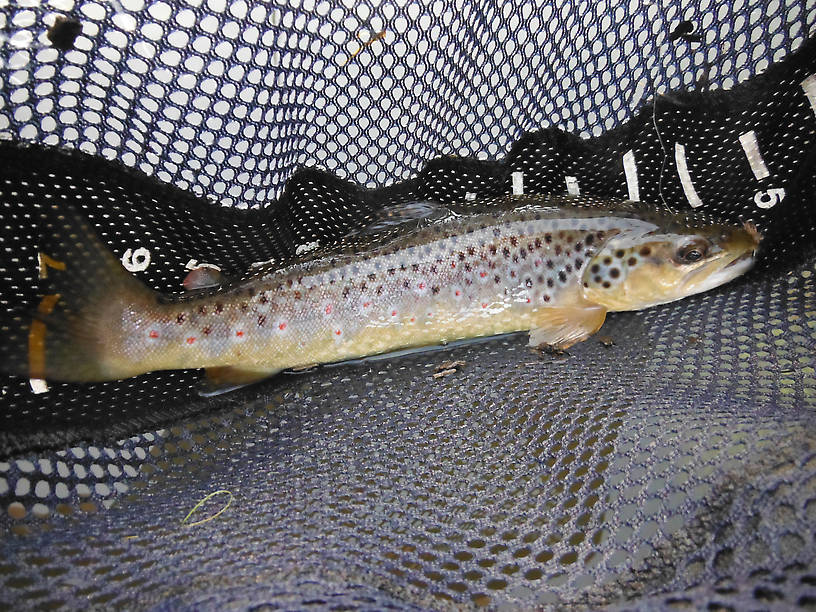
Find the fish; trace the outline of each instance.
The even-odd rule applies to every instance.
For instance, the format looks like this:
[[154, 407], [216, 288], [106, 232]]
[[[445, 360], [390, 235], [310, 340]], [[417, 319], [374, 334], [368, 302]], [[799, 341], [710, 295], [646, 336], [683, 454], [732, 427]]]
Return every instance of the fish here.
[[485, 202], [407, 207], [405, 220], [390, 208], [386, 221], [373, 219], [371, 232], [356, 232], [335, 244], [284, 262], [253, 268], [236, 278], [213, 277], [192, 286], [218, 284], [177, 294], [156, 292], [126, 270], [80, 214], [65, 206], [53, 205], [40, 253], [54, 264], [48, 276], [48, 293], [34, 312], [18, 319], [17, 349], [4, 351], [2, 369], [20, 376], [66, 382], [94, 382], [125, 379], [153, 371], [204, 368], [212, 389], [228, 389], [256, 382], [278, 372], [471, 338], [529, 330], [530, 346], [564, 350], [598, 332], [608, 312], [640, 310], [675, 301], [719, 286], [747, 273], [756, 259], [761, 236], [753, 224], [726, 223], [691, 212], [678, 214], [646, 204], [571, 196], [514, 196]]

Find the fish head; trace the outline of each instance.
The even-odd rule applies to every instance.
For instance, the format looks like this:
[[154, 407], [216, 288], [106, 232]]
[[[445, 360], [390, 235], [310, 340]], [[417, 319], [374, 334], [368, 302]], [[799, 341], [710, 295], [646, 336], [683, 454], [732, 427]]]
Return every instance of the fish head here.
[[582, 290], [585, 298], [612, 311], [638, 310], [670, 302], [714, 288], [730, 281], [748, 271], [754, 263], [761, 236], [753, 224], [747, 223], [739, 226], [708, 222], [687, 225], [666, 214], [664, 219], [651, 219], [645, 231], [643, 225], [633, 232], [621, 231], [606, 242], [586, 264], [582, 277]]

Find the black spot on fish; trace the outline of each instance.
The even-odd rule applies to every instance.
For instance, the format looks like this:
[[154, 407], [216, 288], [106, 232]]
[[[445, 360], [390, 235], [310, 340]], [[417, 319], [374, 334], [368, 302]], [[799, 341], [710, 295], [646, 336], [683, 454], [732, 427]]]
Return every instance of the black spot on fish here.
[[535, 247], [534, 247], [533, 243], [528, 243], [527, 248], [527, 249], [529, 252], [533, 252]]
[[572, 266], [569, 264], [568, 263], [565, 267], [566, 274], [567, 273], [571, 273], [572, 271]]
[[542, 244], [541, 240], [540, 238], [536, 238], [534, 242], [535, 249], [536, 248], [541, 248]]
[[381, 285], [379, 285], [376, 290], [376, 293], [378, 296], [382, 294], [383, 292], [383, 286]]
[[514, 245], [514, 247], [518, 245], [518, 241], [516, 237], [515, 236], [511, 236], [510, 238], [510, 242], [513, 247]]
[[634, 257], [630, 257], [627, 262], [628, 266], [632, 267], [636, 266], [637, 262], [636, 258]]
[[555, 248], [555, 252], [556, 256], [557, 256], [561, 255], [562, 251], [562, 247], [560, 245], [556, 245]]
[[[501, 232], [499, 228], [494, 228], [493, 231], [493, 236], [495, 237], [499, 237], [501, 234]], [[486, 226], [483, 226], [482, 229], [485, 229]]]
[[600, 283], [601, 281], [601, 277], [599, 276], [595, 276], [593, 280], [594, 280], [595, 283]]
[[266, 320], [266, 316], [264, 315], [259, 315], [258, 318], [258, 326], [262, 326], [265, 324]]
[[520, 258], [516, 255], [515, 254], [512, 258], [512, 260], [514, 263], [518, 263], [519, 259]]
[[495, 255], [497, 252], [497, 247], [494, 245], [490, 245], [489, 248], [489, 250], [492, 255]]
[[498, 284], [500, 283], [500, 279], [501, 280], [499, 275], [495, 275], [494, 278], [495, 283]]
[[533, 286], [533, 282], [531, 278], [527, 278], [525, 281], [525, 285], [529, 288]]
[[527, 253], [524, 249], [522, 249], [519, 251], [519, 255], [520, 255], [522, 259], [526, 259]]
[[505, 258], [509, 257], [510, 255], [510, 250], [507, 248], [503, 248], [502, 252]]
[[651, 249], [647, 246], [645, 246], [641, 248], [639, 252], [641, 256], [646, 257], [650, 255], [651, 253]]
[[465, 255], [463, 252], [459, 252], [458, 255], [459, 261], [463, 261], [465, 259]]
[[544, 281], [544, 277], [541, 275], [540, 274], [537, 278], [537, 282], [540, 284], [542, 284], [546, 281]]
[[554, 285], [554, 281], [552, 278], [548, 278], [547, 281], [547, 286], [549, 287], [553, 287]]
[[583, 260], [579, 257], [580, 258], [576, 258], [575, 262], [576, 268], [580, 268], [582, 265], [583, 264]]
[[186, 317], [184, 313], [179, 313], [177, 316], [177, 324], [181, 324], [185, 322]]
[[210, 326], [207, 326], [202, 329], [202, 333], [205, 335], [209, 335], [210, 334], [212, 330]]
[[269, 300], [267, 296], [266, 293], [262, 293], [259, 299], [259, 302], [262, 304], [266, 304], [270, 301]]
[[545, 302], [549, 302], [551, 298], [550, 297], [550, 296], [545, 294], [543, 297], [543, 299]]
[[610, 285], [609, 281], [604, 281], [602, 284], [603, 288], [610, 288], [611, 284]]
[[370, 281], [374, 281], [376, 278], [376, 274], [372, 273], [369, 273], [367, 277]]
[[616, 258], [621, 259], [625, 256], [625, 251], [621, 249], [620, 249], [616, 251], [615, 256]]
[[552, 235], [548, 233], [544, 235], [544, 238], [545, 242], [549, 244], [550, 243], [552, 242]]
[[203, 305], [203, 304], [199, 306], [198, 312], [202, 315], [206, 315], [207, 311], [207, 309], [206, 305]]
[[406, 290], [407, 289], [411, 286], [410, 285], [409, 281], [405, 280], [404, 282], [403, 280], [403, 286]]
[[420, 264], [412, 264], [412, 270], [415, 272], [419, 271], [420, 266], [418, 265]]
[[349, 296], [350, 290], [348, 286], [345, 286], [342, 291], [342, 296], [345, 298]]
[[223, 304], [221, 303], [216, 303], [214, 310], [214, 313], [217, 314], [221, 314], [223, 311]]
[[610, 276], [613, 278], [619, 278], [620, 276], [620, 270], [616, 268], [614, 268], [610, 270]]
[[471, 246], [470, 245], [467, 249], [467, 250], [468, 255], [472, 255], [471, 256], [475, 254], [475, 248]]
[[593, 234], [588, 234], [590, 235], [587, 235], [584, 241], [587, 244], [585, 245], [589, 245], [593, 244], [595, 236], [594, 238]]
[[595, 264], [591, 266], [590, 271], [591, 273], [596, 274], [600, 271], [600, 266], [597, 264]]
[[561, 270], [563, 271], [559, 271], [559, 279], [562, 283], [566, 282], [567, 278], [565, 271]]
[[395, 268], [389, 268], [388, 270], [388, 274], [391, 275], [395, 274], [396, 270]]
[[432, 294], [438, 294], [440, 290], [440, 287], [438, 286], [432, 286], [431, 291], [432, 289]]
[[609, 257], [605, 257], [603, 261], [604, 265], [608, 265], [607, 266], [611, 265], [612, 261], [613, 260]]
[[547, 268], [551, 268], [550, 269], [554, 268], [554, 262], [551, 260], [547, 260], [546, 263]]
[[464, 265], [464, 269], [469, 272], [470, 271], [471, 271], [472, 265], [468, 262], [467, 261]]

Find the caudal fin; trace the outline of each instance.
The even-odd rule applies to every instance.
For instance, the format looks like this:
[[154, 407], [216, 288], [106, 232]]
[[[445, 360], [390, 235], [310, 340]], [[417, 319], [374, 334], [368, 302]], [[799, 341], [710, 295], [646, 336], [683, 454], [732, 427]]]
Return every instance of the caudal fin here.
[[123, 305], [150, 299], [153, 292], [125, 270], [122, 264], [101, 242], [89, 224], [78, 212], [67, 206], [49, 206], [41, 216], [38, 260], [29, 265], [39, 265], [41, 299], [38, 304], [13, 307], [0, 318], [0, 371], [28, 378], [76, 382], [91, 382], [118, 378], [110, 354], [110, 340], [115, 331], [117, 309], [121, 314]]

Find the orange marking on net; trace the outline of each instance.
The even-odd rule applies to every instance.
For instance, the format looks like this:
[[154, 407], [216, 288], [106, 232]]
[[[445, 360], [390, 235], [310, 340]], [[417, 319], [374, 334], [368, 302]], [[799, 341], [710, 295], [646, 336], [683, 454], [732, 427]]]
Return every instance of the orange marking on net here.
[[[31, 324], [29, 331], [29, 374], [30, 378], [45, 378], [45, 340], [46, 326], [45, 322], [38, 319], [34, 319]], [[52, 294], [50, 295], [45, 295], [40, 302], [37, 309], [38, 314], [47, 315], [51, 313], [60, 299], [61, 294]]]
[[65, 263], [54, 259], [44, 253], [40, 252], [39, 255], [39, 278], [43, 279], [47, 278], [47, 270], [49, 267], [57, 270], [65, 270]]

